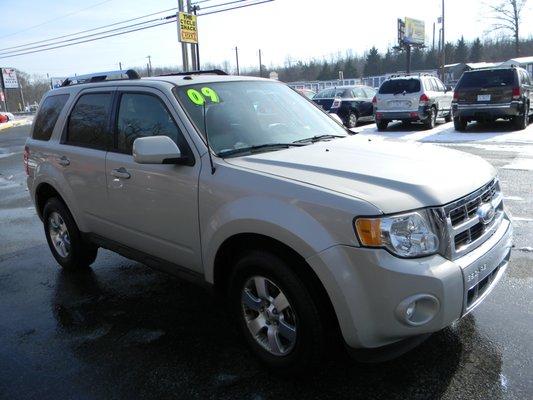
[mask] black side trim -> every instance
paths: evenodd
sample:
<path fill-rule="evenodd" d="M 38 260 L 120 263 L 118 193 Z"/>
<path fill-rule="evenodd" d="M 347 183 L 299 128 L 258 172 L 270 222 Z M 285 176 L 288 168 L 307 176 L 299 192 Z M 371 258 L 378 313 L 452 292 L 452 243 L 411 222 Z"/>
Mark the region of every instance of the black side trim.
<path fill-rule="evenodd" d="M 110 250 L 130 259 L 137 261 L 157 270 L 168 273 L 172 275 L 203 287 L 207 289 L 212 290 L 213 285 L 205 281 L 204 275 L 186 268 L 146 253 L 93 233 L 86 233 L 82 232 L 83 239 L 93 243 L 100 247 Z"/>
<path fill-rule="evenodd" d="M 420 335 L 411 337 L 382 347 L 370 349 L 356 349 L 346 346 L 349 354 L 352 358 L 359 362 L 366 363 L 379 363 L 391 360 L 397 358 L 413 349 L 422 343 L 430 337 L 432 333 L 427 333 Z"/>

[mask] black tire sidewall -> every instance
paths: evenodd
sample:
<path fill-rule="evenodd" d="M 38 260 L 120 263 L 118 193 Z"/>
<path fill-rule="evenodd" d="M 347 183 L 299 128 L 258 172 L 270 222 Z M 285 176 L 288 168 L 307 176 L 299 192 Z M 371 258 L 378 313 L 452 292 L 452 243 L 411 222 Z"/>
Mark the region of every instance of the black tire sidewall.
<path fill-rule="evenodd" d="M 357 126 L 358 118 L 357 119 L 357 114 L 353 112 L 350 112 L 347 117 L 347 121 L 346 126 L 351 129 L 351 128 L 355 128 Z M 355 123 L 354 123 L 352 127 L 352 125 L 351 121 L 352 117 L 355 117 Z"/>
<path fill-rule="evenodd" d="M 80 232 L 70 212 L 64 203 L 60 200 L 56 198 L 52 198 L 48 200 L 43 209 L 43 224 L 47 241 L 52 254 L 61 267 L 67 270 L 79 270 L 86 269 L 96 256 L 97 249 L 92 244 L 87 244 L 82 240 Z M 63 257 L 57 253 L 52 243 L 49 231 L 49 216 L 54 212 L 58 213 L 64 221 L 68 231 L 70 240 L 70 251 L 67 257 Z"/>
<path fill-rule="evenodd" d="M 252 250 L 240 257 L 236 263 L 230 286 L 229 297 L 230 310 L 252 352 L 258 357 L 261 362 L 279 374 L 297 374 L 317 365 L 322 357 L 325 338 L 322 320 L 318 307 L 305 284 L 290 268 L 287 262 L 282 258 L 272 253 L 260 250 Z M 261 347 L 249 331 L 242 312 L 241 297 L 242 289 L 247 280 L 256 275 L 264 276 L 277 285 L 286 296 L 296 316 L 297 324 L 297 337 L 295 346 L 287 356 L 274 356 Z"/>

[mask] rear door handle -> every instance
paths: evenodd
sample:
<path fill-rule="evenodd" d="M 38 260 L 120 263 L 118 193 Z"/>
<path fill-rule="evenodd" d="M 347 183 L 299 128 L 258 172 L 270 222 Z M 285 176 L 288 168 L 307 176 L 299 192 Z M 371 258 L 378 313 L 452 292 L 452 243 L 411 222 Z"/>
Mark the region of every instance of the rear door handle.
<path fill-rule="evenodd" d="M 59 159 L 58 163 L 61 165 L 66 167 L 66 166 L 70 165 L 70 160 L 65 156 L 61 156 Z"/>
<path fill-rule="evenodd" d="M 132 176 L 131 175 L 124 167 L 121 167 L 117 169 L 113 169 L 111 172 L 111 175 L 117 178 L 122 179 L 128 179 Z"/>

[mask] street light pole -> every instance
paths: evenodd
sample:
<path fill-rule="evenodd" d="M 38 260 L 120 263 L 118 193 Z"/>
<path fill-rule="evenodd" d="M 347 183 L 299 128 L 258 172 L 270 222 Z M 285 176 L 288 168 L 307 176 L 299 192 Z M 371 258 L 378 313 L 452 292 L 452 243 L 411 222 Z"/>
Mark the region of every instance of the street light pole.
<path fill-rule="evenodd" d="M 445 52 L 445 0 L 442 0 L 442 12 L 441 21 L 442 25 L 441 32 L 441 37 L 442 41 L 441 50 L 442 51 L 441 56 L 442 61 L 441 68 L 441 77 L 443 82 L 445 82 L 445 65 L 446 61 Z"/>
<path fill-rule="evenodd" d="M 239 64 L 238 49 L 237 45 L 235 48 L 236 64 L 236 69 L 237 75 L 240 75 Z"/>
<path fill-rule="evenodd" d="M 262 66 L 261 53 L 261 49 L 259 49 L 259 74 L 261 78 L 262 76 Z"/>

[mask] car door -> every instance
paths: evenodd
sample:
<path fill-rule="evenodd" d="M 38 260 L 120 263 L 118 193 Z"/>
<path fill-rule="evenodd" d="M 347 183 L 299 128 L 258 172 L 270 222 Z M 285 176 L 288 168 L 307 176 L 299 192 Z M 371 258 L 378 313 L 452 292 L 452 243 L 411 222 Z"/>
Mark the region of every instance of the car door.
<path fill-rule="evenodd" d="M 201 272 L 199 224 L 198 226 L 198 187 L 200 166 L 199 157 L 193 153 L 193 147 L 184 133 L 184 128 L 165 94 L 159 90 L 145 87 L 122 87 L 117 90 L 114 145 L 106 159 L 107 188 L 110 212 L 108 237 L 131 248 L 186 268 Z M 166 135 L 176 142 L 182 154 L 189 156 L 191 161 L 190 165 L 161 164 L 137 164 L 133 159 L 132 153 L 133 143 L 138 137 Z"/>
<path fill-rule="evenodd" d="M 86 89 L 78 93 L 73 101 L 63 128 L 62 137 L 57 149 L 57 164 L 67 183 L 71 195 L 74 199 L 79 210 L 83 215 L 83 219 L 90 232 L 101 233 L 105 231 L 105 224 L 103 224 L 107 208 L 106 181 L 105 162 L 107 150 L 112 140 L 111 124 L 110 126 L 112 105 L 115 88 L 111 87 L 102 88 Z"/>
<path fill-rule="evenodd" d="M 440 107 L 441 111 L 446 113 L 446 115 L 450 109 L 451 111 L 451 105 L 453 97 L 453 91 L 447 91 L 445 86 L 440 79 L 436 78 L 434 78 L 440 93 L 441 100 L 440 101 L 441 106 Z"/>

